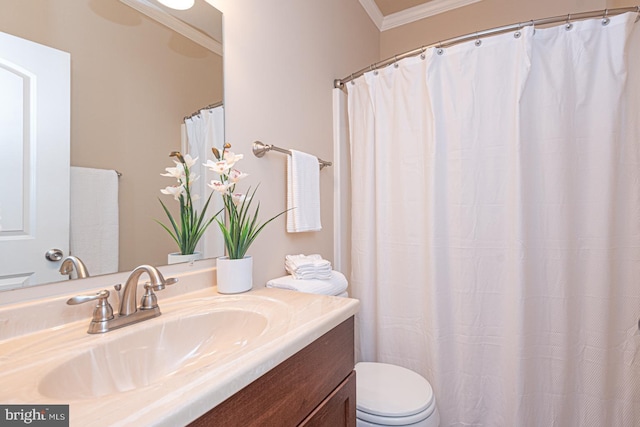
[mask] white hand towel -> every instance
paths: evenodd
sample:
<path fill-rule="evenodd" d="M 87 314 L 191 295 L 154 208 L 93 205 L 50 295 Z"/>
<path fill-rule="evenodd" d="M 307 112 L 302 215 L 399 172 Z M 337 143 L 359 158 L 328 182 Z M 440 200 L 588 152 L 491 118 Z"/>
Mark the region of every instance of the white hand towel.
<path fill-rule="evenodd" d="M 293 276 L 289 275 L 269 280 L 266 285 L 267 287 L 291 290 L 307 293 L 326 295 L 338 295 L 342 294 L 346 291 L 348 284 L 346 277 L 341 273 L 337 271 L 332 271 L 331 278 L 328 280 L 303 280 L 295 279 Z"/>
<path fill-rule="evenodd" d="M 70 167 L 70 253 L 83 261 L 90 275 L 96 275 L 118 272 L 119 240 L 118 179 L 116 171 L 79 167 Z"/>
<path fill-rule="evenodd" d="M 286 255 L 285 260 L 290 262 L 296 266 L 296 267 L 307 264 L 312 263 L 316 261 L 322 261 L 323 259 L 320 254 L 313 254 L 309 255 L 301 254 L 295 255 Z"/>
<path fill-rule="evenodd" d="M 302 254 L 300 255 L 287 255 L 285 258 L 285 266 L 288 271 L 309 271 L 324 270 L 331 271 L 331 265 L 330 261 L 324 259 L 319 255 L 317 254 L 306 256 Z"/>
<path fill-rule="evenodd" d="M 327 280 L 331 278 L 332 267 L 330 261 L 323 259 L 321 255 L 317 254 L 307 255 L 302 254 L 298 255 L 287 255 L 285 258 L 285 270 L 297 279 L 314 279 Z"/>
<path fill-rule="evenodd" d="M 321 231 L 320 207 L 319 164 L 316 156 L 294 150 L 290 150 L 292 155 L 287 157 L 287 208 L 290 209 L 287 213 L 287 231 L 291 233 L 296 232 L 317 231 Z"/>
<path fill-rule="evenodd" d="M 332 270 L 322 271 L 317 271 L 302 271 L 289 272 L 295 279 L 302 280 L 308 280 L 312 279 L 321 280 L 327 280 L 331 279 L 332 275 Z"/>

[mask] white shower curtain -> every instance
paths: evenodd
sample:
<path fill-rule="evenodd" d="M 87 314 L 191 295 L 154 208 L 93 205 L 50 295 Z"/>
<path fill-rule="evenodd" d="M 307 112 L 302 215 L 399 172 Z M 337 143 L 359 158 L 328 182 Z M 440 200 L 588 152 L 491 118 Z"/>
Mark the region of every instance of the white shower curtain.
<path fill-rule="evenodd" d="M 614 16 L 606 27 L 599 19 L 575 22 L 572 28 L 523 29 L 518 35 L 505 34 L 444 49 L 441 55 L 431 48 L 425 56 L 405 59 L 376 73 L 371 72 L 347 85 L 352 169 L 352 294 L 362 302 L 358 319 L 359 359 L 394 363 L 417 371 L 432 383 L 444 426 L 522 427 L 583 427 L 640 426 L 640 337 L 637 330 L 640 313 L 640 26 L 634 23 L 637 14 Z"/>
<path fill-rule="evenodd" d="M 194 202 L 194 206 L 200 213 L 207 198 L 212 191 L 207 185 L 210 181 L 220 178 L 202 165 L 209 159 L 213 159 L 212 148 L 216 147 L 220 150 L 224 144 L 224 106 L 201 110 L 200 113 L 185 120 L 183 136 L 183 151 L 189 154 L 194 158 L 198 157 L 198 161 L 193 165 L 192 169 L 200 178 L 193 184 L 195 192 L 200 198 Z M 215 257 L 224 255 L 224 243 L 219 229 L 215 221 L 209 227 L 195 250 L 202 252 L 205 258 Z M 222 199 L 214 194 L 207 209 L 207 218 L 209 218 L 223 207 Z"/>

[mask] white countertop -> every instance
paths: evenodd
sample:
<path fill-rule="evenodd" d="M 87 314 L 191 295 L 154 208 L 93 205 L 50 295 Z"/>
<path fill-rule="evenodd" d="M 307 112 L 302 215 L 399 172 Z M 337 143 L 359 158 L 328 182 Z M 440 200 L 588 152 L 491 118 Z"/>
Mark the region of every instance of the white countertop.
<path fill-rule="evenodd" d="M 217 405 L 357 312 L 359 303 L 353 299 L 312 295 L 290 291 L 260 288 L 243 294 L 233 295 L 219 295 L 214 287 L 209 287 L 164 299 L 161 293 L 157 293 L 162 316 L 102 334 L 92 335 L 85 333 L 91 317 L 16 336 L 0 341 L 0 401 L 4 404 L 70 404 L 70 426 L 174 426 L 187 424 Z M 164 331 L 160 324 L 184 317 L 190 314 L 226 308 L 258 313 L 261 319 L 268 319 L 257 335 L 241 343 L 241 350 L 225 355 L 224 351 L 191 358 L 188 363 L 171 373 L 154 379 L 152 371 L 148 384 L 127 390 L 94 397 L 87 396 L 81 391 L 56 400 L 42 384 L 42 379 L 65 363 L 70 364 L 96 347 L 113 345 L 128 334 L 138 334 L 146 328 L 155 327 L 154 331 Z M 15 319 L 8 319 L 17 311 L 8 306 L 5 316 L 0 309 L 0 321 L 16 323 Z M 159 356 L 173 351 L 168 346 L 158 350 Z M 131 356 L 131 363 L 146 363 Z M 67 379 L 53 377 L 60 383 Z M 56 298 L 56 305 L 65 299 Z M 137 367 L 135 373 L 145 370 Z M 68 381 L 80 381 L 70 377 Z"/>

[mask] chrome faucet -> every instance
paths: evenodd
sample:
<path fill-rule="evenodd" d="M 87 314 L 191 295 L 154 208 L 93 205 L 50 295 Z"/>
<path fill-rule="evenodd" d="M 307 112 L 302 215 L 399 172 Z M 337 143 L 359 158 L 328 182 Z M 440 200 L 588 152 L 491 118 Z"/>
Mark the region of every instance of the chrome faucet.
<path fill-rule="evenodd" d="M 125 283 L 124 289 L 120 303 L 119 316 L 130 316 L 137 312 L 137 288 L 138 282 L 142 274 L 147 273 L 151 281 L 144 284 L 145 294 L 142 299 L 140 309 L 147 310 L 158 308 L 157 304 L 157 300 L 153 291 L 163 290 L 168 285 L 176 283 L 177 279 L 173 278 L 165 279 L 161 273 L 155 267 L 148 265 L 141 265 L 133 270 Z"/>
<path fill-rule="evenodd" d="M 165 279 L 158 269 L 149 265 L 142 265 L 133 270 L 125 283 L 124 290 L 119 303 L 119 314 L 114 317 L 112 308 L 108 301 L 109 291 L 103 290 L 93 295 L 85 295 L 73 297 L 66 302 L 70 305 L 75 305 L 95 300 L 99 300 L 94 310 L 91 322 L 87 332 L 91 334 L 102 333 L 159 316 L 161 314 L 154 291 L 164 290 L 166 286 L 176 283 L 179 279 L 173 278 Z M 150 281 L 144 284 L 145 293 L 141 299 L 140 306 L 137 308 L 137 286 L 140 278 L 144 272 L 148 274 Z M 114 287 L 119 292 L 120 284 Z"/>
<path fill-rule="evenodd" d="M 77 279 L 80 279 L 89 277 L 89 273 L 85 265 L 80 258 L 70 255 L 63 259 L 59 269 L 59 272 L 63 275 L 70 275 L 75 268 Z"/>

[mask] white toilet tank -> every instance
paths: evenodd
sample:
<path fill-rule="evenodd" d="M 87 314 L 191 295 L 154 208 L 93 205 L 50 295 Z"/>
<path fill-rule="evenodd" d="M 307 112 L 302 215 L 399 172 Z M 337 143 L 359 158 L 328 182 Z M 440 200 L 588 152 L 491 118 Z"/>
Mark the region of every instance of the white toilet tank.
<path fill-rule="evenodd" d="M 356 364 L 357 422 L 358 427 L 403 426 L 412 427 L 438 427 L 440 420 L 432 388 L 427 380 L 415 372 L 399 366 L 382 363 L 361 362 Z"/>

